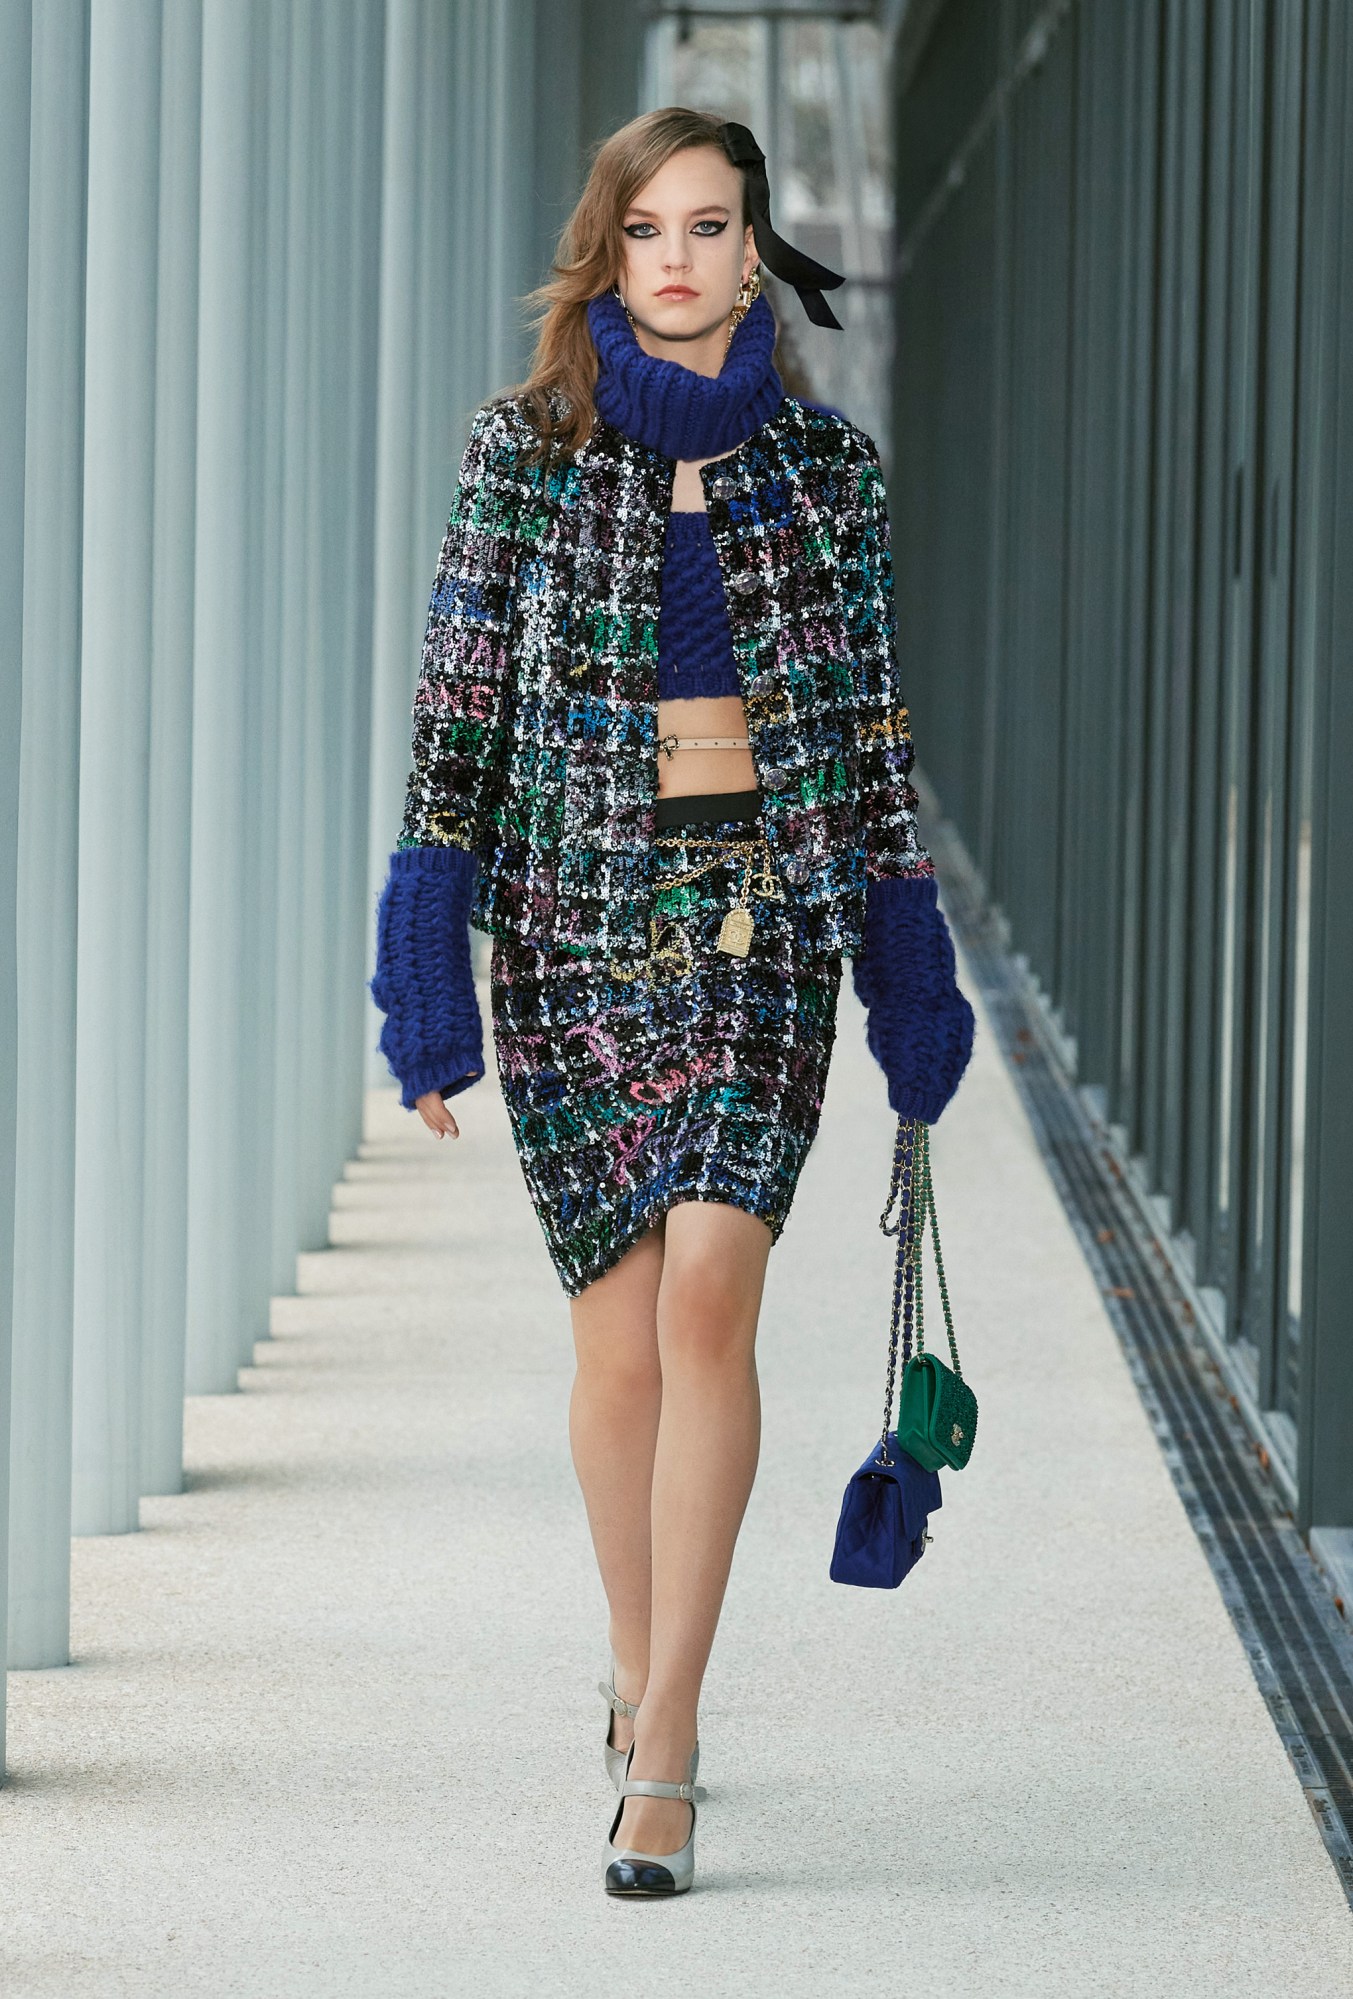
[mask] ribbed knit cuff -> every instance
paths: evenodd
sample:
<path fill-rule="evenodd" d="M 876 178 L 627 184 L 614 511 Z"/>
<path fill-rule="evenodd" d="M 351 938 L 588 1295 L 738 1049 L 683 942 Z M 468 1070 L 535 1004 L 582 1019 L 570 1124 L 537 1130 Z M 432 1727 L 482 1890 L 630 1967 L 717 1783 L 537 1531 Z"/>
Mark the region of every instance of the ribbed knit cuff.
<path fill-rule="evenodd" d="M 889 1106 L 898 1116 L 935 1122 L 955 1093 L 971 1055 L 975 1020 L 972 1007 L 958 987 L 952 939 L 938 901 L 938 884 L 933 874 L 870 880 L 867 885 L 863 951 L 851 962 L 853 987 L 867 1011 L 866 1043 L 887 1076 Z"/>
<path fill-rule="evenodd" d="M 376 971 L 369 985 L 375 1004 L 387 1015 L 378 1044 L 402 1090 L 402 1104 L 412 1111 L 419 1096 L 435 1091 L 447 1097 L 468 1088 L 485 1074 L 482 1023 L 473 979 L 468 924 L 478 862 L 469 850 L 452 846 L 415 846 L 394 851 L 377 909 Z"/>

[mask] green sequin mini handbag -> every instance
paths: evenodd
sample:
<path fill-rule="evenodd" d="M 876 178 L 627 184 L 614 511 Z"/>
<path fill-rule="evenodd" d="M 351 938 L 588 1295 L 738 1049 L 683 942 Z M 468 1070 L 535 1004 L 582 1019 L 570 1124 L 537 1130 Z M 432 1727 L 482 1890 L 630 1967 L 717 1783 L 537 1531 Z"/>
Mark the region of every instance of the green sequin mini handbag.
<path fill-rule="evenodd" d="M 929 1158 L 929 1126 L 922 1120 L 899 1119 L 891 1189 L 879 1226 L 885 1234 L 897 1234 L 898 1246 L 890 1343 L 889 1398 L 900 1319 L 903 1366 L 896 1433 L 898 1445 L 928 1470 L 963 1469 L 971 1456 L 978 1414 L 977 1398 L 962 1376 L 942 1258 Z M 927 1222 L 930 1228 L 952 1367 L 925 1349 L 922 1258 Z M 896 1200 L 901 1203 L 895 1223 L 889 1226 L 889 1214 Z"/>

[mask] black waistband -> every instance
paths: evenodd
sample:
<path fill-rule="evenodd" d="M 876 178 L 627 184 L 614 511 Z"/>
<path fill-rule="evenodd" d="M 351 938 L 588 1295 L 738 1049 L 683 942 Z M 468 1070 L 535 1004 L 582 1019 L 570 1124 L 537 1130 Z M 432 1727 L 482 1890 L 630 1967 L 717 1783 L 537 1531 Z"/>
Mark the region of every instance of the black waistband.
<path fill-rule="evenodd" d="M 656 802 L 656 826 L 660 829 L 682 824 L 714 823 L 727 820 L 754 821 L 759 818 L 761 793 L 755 788 L 718 793 L 659 797 Z"/>

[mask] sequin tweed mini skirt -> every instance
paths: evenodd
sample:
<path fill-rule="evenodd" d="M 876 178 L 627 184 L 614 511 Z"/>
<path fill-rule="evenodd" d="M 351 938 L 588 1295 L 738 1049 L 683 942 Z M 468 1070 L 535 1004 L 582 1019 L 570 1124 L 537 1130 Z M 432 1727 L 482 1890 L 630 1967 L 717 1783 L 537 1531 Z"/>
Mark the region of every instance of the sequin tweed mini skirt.
<path fill-rule="evenodd" d="M 842 956 L 805 959 L 789 903 L 752 893 L 753 930 L 745 957 L 718 948 L 722 925 L 747 882 L 743 859 L 713 853 L 711 840 L 745 840 L 756 828 L 733 819 L 670 827 L 658 835 L 650 952 L 630 976 L 618 976 L 608 960 L 590 961 L 495 935 L 490 968 L 491 1008 L 498 1075 L 526 1185 L 564 1291 L 574 1297 L 607 1271 L 672 1205 L 692 1200 L 730 1203 L 764 1219 L 777 1242 L 818 1126 L 835 1032 Z M 679 879 L 712 858 L 715 864 L 689 881 Z"/>

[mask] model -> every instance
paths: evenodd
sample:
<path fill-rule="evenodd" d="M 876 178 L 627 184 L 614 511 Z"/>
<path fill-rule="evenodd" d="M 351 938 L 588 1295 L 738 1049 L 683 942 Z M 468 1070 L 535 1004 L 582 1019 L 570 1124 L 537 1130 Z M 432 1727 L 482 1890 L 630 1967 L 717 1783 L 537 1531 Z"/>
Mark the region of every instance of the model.
<path fill-rule="evenodd" d="M 614 1895 L 674 1894 L 693 1882 L 698 1700 L 758 1454 L 760 1411 L 754 1349 L 765 1271 L 818 1127 L 846 954 L 896 1113 L 933 1122 L 959 1085 L 974 1031 L 908 781 L 914 754 L 895 659 L 889 523 L 878 455 L 870 438 L 838 415 L 785 395 L 774 362 L 776 327 L 758 266 L 789 281 L 818 323 L 837 324 L 820 293 L 841 280 L 782 242 L 771 225 L 763 156 L 747 128 L 675 107 L 636 118 L 601 146 L 538 301 L 543 313 L 530 379 L 475 414 L 433 589 L 414 710 L 413 762 L 403 826 L 380 901 L 374 998 L 387 1015 L 380 1043 L 410 1108 L 438 1135 L 459 1132 L 446 1100 L 485 1074 L 467 924 L 492 934 L 490 991 L 497 1069 L 527 1187 L 571 1310 L 577 1361 L 570 1438 L 610 1613 L 606 1765 L 621 1794 L 604 1850 L 604 1887 Z"/>

